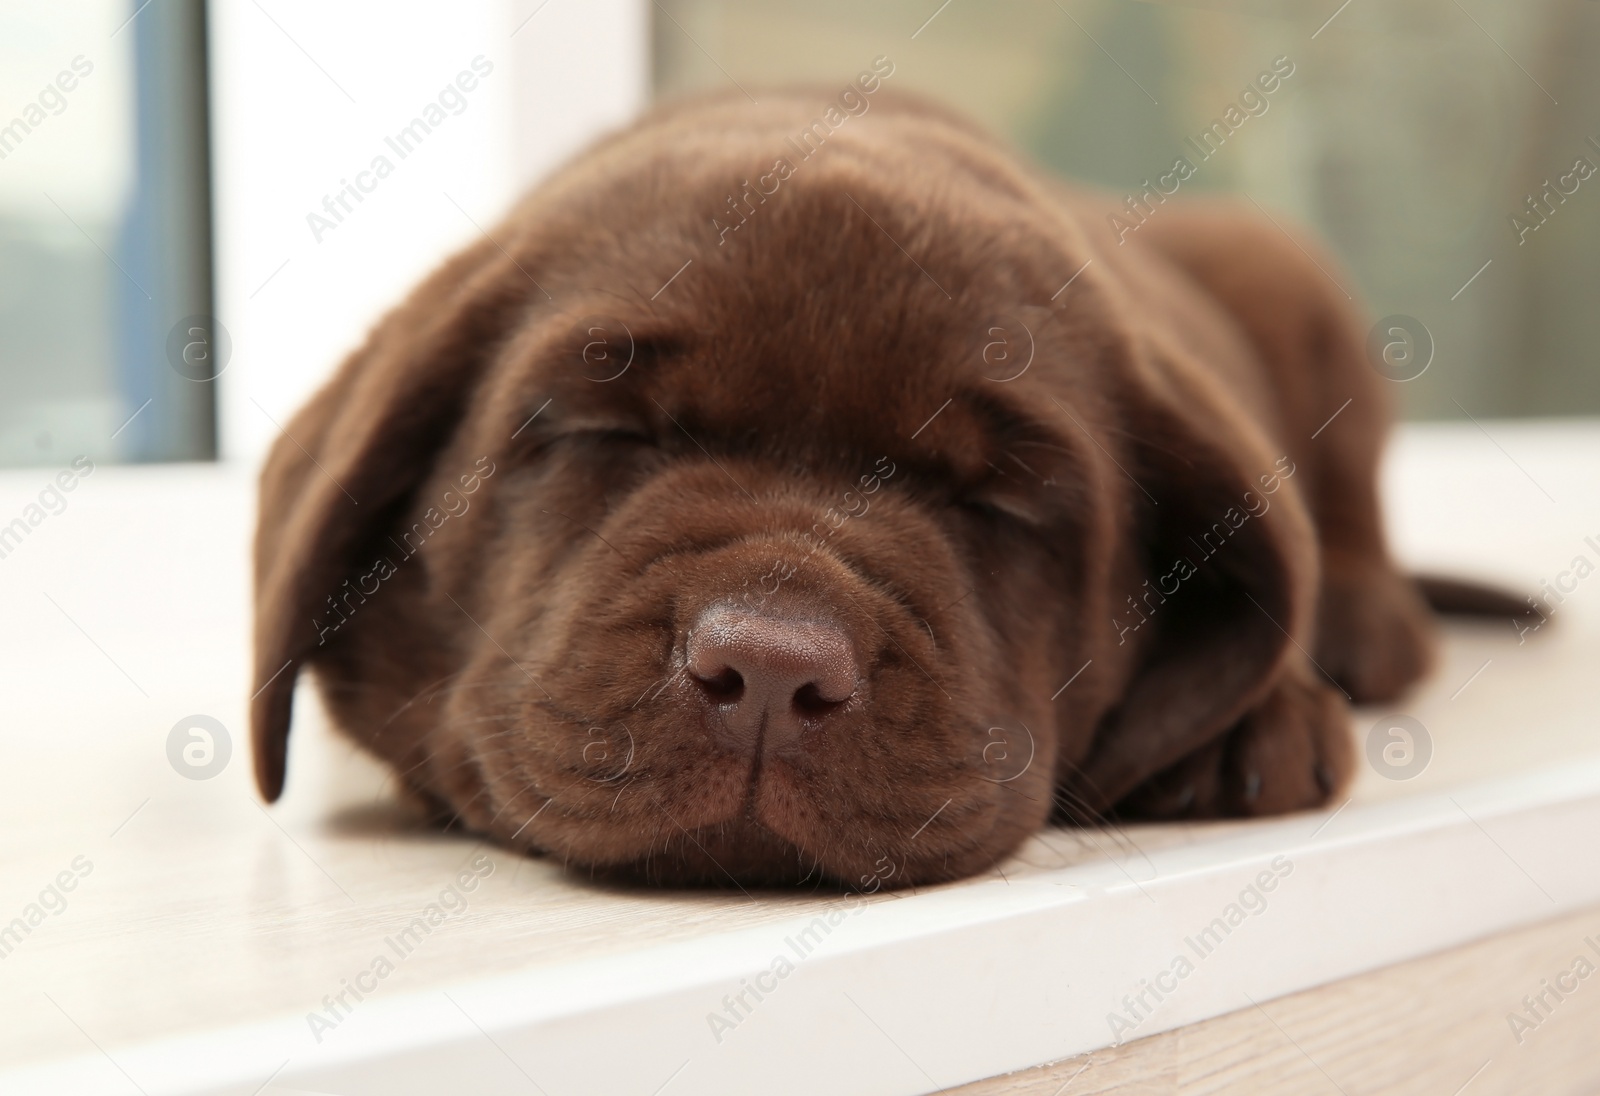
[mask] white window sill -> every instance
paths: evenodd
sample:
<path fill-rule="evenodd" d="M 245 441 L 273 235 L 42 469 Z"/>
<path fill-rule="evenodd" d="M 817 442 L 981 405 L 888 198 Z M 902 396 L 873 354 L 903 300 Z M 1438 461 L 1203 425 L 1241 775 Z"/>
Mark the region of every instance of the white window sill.
<path fill-rule="evenodd" d="M 475 850 L 472 840 L 395 827 L 384 774 L 331 736 L 302 692 L 286 799 L 268 813 L 257 806 L 246 762 L 249 476 L 232 468 L 96 469 L 0 566 L 0 688 L 8 714 L 0 793 L 0 922 L 10 921 L 80 855 L 94 868 L 0 963 L 0 1091 L 22 1093 L 184 1092 L 321 1091 L 345 1093 L 481 1092 L 650 1093 L 784 1092 L 919 1093 L 1071 1056 L 1111 1043 L 1109 1016 L 1183 954 L 1194 968 L 1127 1037 L 1142 1037 L 1600 902 L 1600 755 L 1594 665 L 1600 650 L 1600 579 L 1578 585 L 1543 634 L 1520 646 L 1511 625 L 1453 627 L 1440 672 L 1402 709 L 1431 731 L 1431 765 L 1413 781 L 1389 782 L 1367 769 L 1342 810 L 1255 823 L 1044 834 L 989 877 L 862 903 L 836 897 L 607 891 L 564 878 L 557 866 L 485 848 L 495 871 L 318 1044 L 307 1021 L 429 903 Z M 1600 425 L 1484 424 L 1409 428 L 1397 443 L 1387 477 L 1398 550 L 1408 563 L 1538 587 L 1600 541 Z M 218 717 L 232 734 L 234 760 L 212 781 L 182 779 L 165 759 L 168 729 L 193 712 Z M 1278 858 L 1293 871 L 1208 955 L 1186 944 Z M 795 968 L 718 1041 L 707 1017 L 782 954 Z M 0 474 L 0 522 L 20 513 L 55 473 L 44 468 Z M 831 909 L 839 923 L 803 958 L 786 943 Z M 1359 738 L 1381 713 L 1362 711 L 1354 721 Z"/>

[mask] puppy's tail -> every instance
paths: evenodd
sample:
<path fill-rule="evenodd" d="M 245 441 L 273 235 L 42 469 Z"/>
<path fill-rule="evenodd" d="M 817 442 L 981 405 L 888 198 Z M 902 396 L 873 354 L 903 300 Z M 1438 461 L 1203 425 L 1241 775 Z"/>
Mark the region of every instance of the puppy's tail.
<path fill-rule="evenodd" d="M 1446 615 L 1493 618 L 1508 617 L 1517 620 L 1531 620 L 1539 615 L 1529 599 L 1488 585 L 1443 576 L 1422 574 L 1413 577 L 1425 600 L 1435 612 Z"/>

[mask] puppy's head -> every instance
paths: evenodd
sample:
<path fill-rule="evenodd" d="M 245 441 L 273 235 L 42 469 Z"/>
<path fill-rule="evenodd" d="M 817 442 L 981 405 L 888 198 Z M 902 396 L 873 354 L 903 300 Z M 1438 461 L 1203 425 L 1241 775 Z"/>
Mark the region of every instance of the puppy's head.
<path fill-rule="evenodd" d="M 294 669 L 312 663 L 337 721 L 442 812 L 505 841 L 591 869 L 659 881 L 777 882 L 817 875 L 865 889 L 968 875 L 1001 857 L 1050 816 L 1056 768 L 1082 755 L 1110 695 L 1131 670 L 1133 646 L 1104 651 L 1107 592 L 1139 564 L 1119 551 L 1143 519 L 1112 453 L 1117 396 L 1096 379 L 1135 352 L 1093 275 L 1066 304 L 1047 303 L 1077 259 L 1070 229 L 1041 233 L 1031 185 L 968 149 L 939 177 L 909 170 L 893 123 L 879 137 L 795 164 L 764 131 L 694 147 L 711 122 L 673 129 L 672 117 L 599 148 L 417 290 L 292 425 L 264 472 L 258 567 L 257 773 L 269 798 L 281 789 Z M 753 186 L 734 231 L 728 189 Z M 1062 695 L 1073 668 L 1099 663 Z"/>

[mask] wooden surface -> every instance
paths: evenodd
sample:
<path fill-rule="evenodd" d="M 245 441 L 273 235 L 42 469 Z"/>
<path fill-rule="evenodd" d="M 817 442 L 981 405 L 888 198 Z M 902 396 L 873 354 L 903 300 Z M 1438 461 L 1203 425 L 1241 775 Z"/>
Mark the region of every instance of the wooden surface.
<path fill-rule="evenodd" d="M 552 865 L 417 828 L 393 804 L 387 775 L 330 734 L 302 692 L 285 801 L 264 810 L 249 783 L 245 726 L 248 606 L 244 552 L 252 519 L 249 477 L 235 470 L 195 467 L 98 469 L 0 565 L 0 674 L 5 760 L 0 775 L 0 924 L 21 915 L 79 858 L 93 866 L 0 962 L 0 1091 L 13 1091 L 11 1070 L 74 1062 L 107 1091 L 135 1091 L 121 1066 L 172 1042 L 273 1023 L 306 1035 L 307 1020 L 481 853 L 493 868 L 465 903 L 386 977 L 346 1031 L 406 1000 L 488 978 L 609 963 L 624 982 L 634 968 L 689 978 L 664 955 L 716 955 L 722 943 L 826 909 L 828 897 L 796 893 L 660 892 L 599 888 Z M 1395 782 L 1364 766 L 1350 805 L 1326 833 L 1386 804 L 1445 803 L 1467 786 L 1599 756 L 1600 576 L 1568 595 L 1548 632 L 1520 644 L 1510 624 L 1453 628 L 1438 674 L 1399 710 L 1423 722 L 1434 753 L 1416 779 Z M 1408 561 L 1537 587 L 1600 539 L 1600 431 L 1587 425 L 1540 429 L 1488 423 L 1491 438 L 1471 427 L 1413 430 L 1398 447 L 1389 482 L 1397 541 Z M 970 921 L 994 895 L 1108 880 L 1083 891 L 1091 905 L 1159 860 L 1172 879 L 1229 866 L 1229 843 L 1281 823 L 1045 832 L 987 878 L 869 901 L 897 904 L 894 918 L 864 919 L 915 936 L 918 910 L 960 910 Z M 1470 868 L 1504 910 L 1528 922 L 1563 900 L 1561 843 L 1579 841 L 1553 814 L 1548 834 L 1485 828 Z M 928 1091 L 937 1088 L 856 1018 L 875 1044 L 834 1037 L 824 1015 L 796 1010 L 789 1039 L 820 1041 L 859 1091 Z M 230 734 L 234 757 L 214 779 L 190 780 L 167 757 L 172 728 L 195 713 L 218 718 Z M 1419 1038 L 1467 1075 L 1479 1064 L 1431 1036 L 1446 1005 L 1502 1014 L 1511 1004 L 1462 980 L 1447 999 L 1419 991 L 1414 1006 Z M 43 468 L 0 474 L 0 517 L 20 512 L 57 471 Z M 1131 972 L 1110 972 L 1103 991 L 1080 984 L 1057 1007 L 1101 1011 Z M 1125 1045 L 1114 1057 L 1170 1053 L 1180 1065 L 1199 1047 L 1174 1034 Z M 1292 983 L 1299 956 L 1287 945 L 1254 957 Z M 1287 1011 L 1284 1026 L 1317 1056 L 1314 1016 Z M 924 997 L 935 992 L 969 956 L 936 959 Z M 1382 1091 L 1351 1052 L 1348 1092 Z M 293 1054 L 265 1050 L 251 1092 Z M 1218 1032 L 1249 1031 L 1255 1010 L 1210 1021 Z M 980 964 L 945 987 L 958 1001 L 983 974 Z M 1533 986 L 1550 971 L 1530 956 L 1512 961 Z M 1419 922 L 1411 956 L 1442 947 Z M 1360 742 L 1380 712 L 1359 712 L 1351 727 Z M 1009 979 L 1049 981 L 1057 972 L 1006 970 Z M 578 990 L 549 1009 L 590 1007 Z M 862 932 L 862 956 L 892 940 Z M 490 1039 L 476 1053 L 507 1068 Z M 534 1091 L 508 1071 L 504 1091 Z M 169 1091 L 224 1091 L 175 1081 Z M 985 1050 L 981 1015 L 970 1051 Z"/>
<path fill-rule="evenodd" d="M 945 1091 L 964 1096 L 1211 1096 L 1270 1092 L 1290 1096 L 1384 1093 L 1396 1096 L 1592 1096 L 1600 1087 L 1600 972 L 1583 979 L 1572 974 L 1580 957 L 1600 966 L 1600 912 L 1600 908 L 1259 1005 L 1244 1001 L 1238 1011 L 1157 1036 L 1098 1051 L 1059 1063 Z M 1540 1007 L 1529 1026 L 1514 1025 L 1508 1017 L 1531 1015 L 1522 998 L 1543 992 L 1562 974 L 1577 990 Z"/>

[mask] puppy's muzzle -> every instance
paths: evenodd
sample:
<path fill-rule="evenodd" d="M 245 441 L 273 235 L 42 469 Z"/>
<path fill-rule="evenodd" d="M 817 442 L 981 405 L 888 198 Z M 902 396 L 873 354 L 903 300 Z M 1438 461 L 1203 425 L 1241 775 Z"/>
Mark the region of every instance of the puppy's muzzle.
<path fill-rule="evenodd" d="M 861 672 L 850 635 L 843 625 L 829 618 L 804 617 L 781 608 L 756 610 L 716 603 L 701 612 L 685 638 L 686 669 L 708 705 L 707 719 L 715 741 L 726 751 L 747 754 L 791 753 L 804 748 L 811 737 L 823 734 L 858 693 Z"/>

